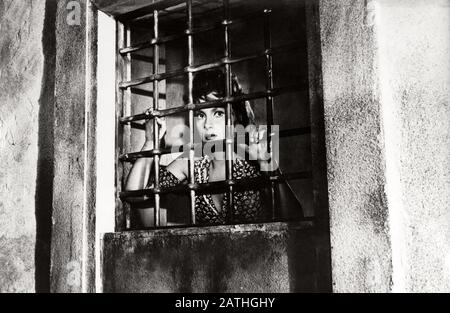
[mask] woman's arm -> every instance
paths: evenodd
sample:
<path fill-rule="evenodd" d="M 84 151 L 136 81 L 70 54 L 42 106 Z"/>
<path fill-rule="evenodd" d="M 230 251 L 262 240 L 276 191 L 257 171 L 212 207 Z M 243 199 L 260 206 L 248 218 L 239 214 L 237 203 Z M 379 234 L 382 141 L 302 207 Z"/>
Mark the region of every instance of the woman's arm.
<path fill-rule="evenodd" d="M 272 176 L 274 175 L 278 176 L 282 174 L 276 159 L 271 159 L 268 150 L 267 137 L 265 133 L 267 129 L 262 129 L 262 130 L 254 132 L 250 134 L 250 146 L 244 146 L 245 149 L 253 160 L 257 158 L 261 174 L 268 176 Z M 275 196 L 277 200 L 278 209 L 280 213 L 280 218 L 286 219 L 303 217 L 303 210 L 299 200 L 297 198 L 288 181 L 282 181 L 275 185 Z M 271 190 L 269 187 L 264 189 L 264 196 L 267 201 L 264 201 L 270 206 Z"/>
<path fill-rule="evenodd" d="M 148 181 L 150 176 L 151 169 L 153 164 L 153 157 L 148 157 L 146 158 L 140 158 L 135 161 L 132 167 L 128 177 L 125 189 L 127 191 L 131 191 L 144 189 L 148 185 Z M 141 151 L 153 150 L 153 142 L 146 142 L 143 146 Z"/>
<path fill-rule="evenodd" d="M 151 171 L 153 164 L 153 157 L 148 157 L 146 158 L 140 158 L 135 161 L 129 173 L 125 187 L 125 191 L 132 191 L 145 189 L 148 185 Z M 146 134 L 145 136 L 146 140 L 141 150 L 144 151 L 151 150 L 154 148 L 153 141 L 153 121 L 146 121 Z M 166 130 L 165 120 L 163 119 L 157 118 L 157 122 L 160 129 L 159 138 L 160 140 L 164 137 Z M 148 196 L 144 196 L 142 197 L 133 197 L 127 198 L 127 202 L 138 202 L 148 200 Z"/>

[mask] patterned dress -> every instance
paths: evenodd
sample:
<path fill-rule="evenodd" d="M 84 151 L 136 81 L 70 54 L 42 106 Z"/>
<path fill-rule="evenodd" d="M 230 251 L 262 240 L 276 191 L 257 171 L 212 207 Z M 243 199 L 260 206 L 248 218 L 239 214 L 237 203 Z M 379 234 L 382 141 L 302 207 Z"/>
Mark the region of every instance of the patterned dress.
<path fill-rule="evenodd" d="M 233 223 L 239 223 L 258 222 L 264 220 L 264 213 L 261 194 L 260 190 L 247 190 L 233 193 L 234 207 Z M 225 224 L 228 205 L 228 196 L 226 192 L 222 201 L 222 209 L 218 210 L 213 201 L 211 194 L 205 194 L 197 195 L 195 204 L 196 206 L 196 220 L 198 225 L 210 225 Z M 253 178 L 261 176 L 259 170 L 246 161 L 241 159 L 234 160 L 233 171 L 233 179 L 240 179 Z M 196 160 L 194 164 L 195 180 L 196 183 L 209 183 L 209 172 L 212 161 L 208 156 L 204 156 L 200 160 Z M 181 183 L 175 176 L 164 168 L 160 168 L 160 185 L 162 188 L 175 186 Z"/>

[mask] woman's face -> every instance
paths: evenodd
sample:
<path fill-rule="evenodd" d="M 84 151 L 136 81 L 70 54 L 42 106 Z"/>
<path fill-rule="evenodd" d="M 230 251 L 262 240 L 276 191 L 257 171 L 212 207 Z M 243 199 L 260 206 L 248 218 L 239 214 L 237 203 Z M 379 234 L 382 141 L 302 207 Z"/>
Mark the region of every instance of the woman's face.
<path fill-rule="evenodd" d="M 220 107 L 215 107 L 213 108 L 202 109 L 195 112 L 194 116 L 195 126 L 198 133 L 203 143 L 204 142 L 222 140 L 226 139 L 226 121 L 225 117 L 226 117 L 225 109 Z M 199 101 L 201 102 L 217 100 L 217 98 L 211 94 L 205 99 Z"/>
<path fill-rule="evenodd" d="M 195 113 L 195 126 L 198 133 L 202 141 L 205 142 L 225 139 L 225 108 L 209 108 L 207 109 L 202 109 L 196 112 Z"/>

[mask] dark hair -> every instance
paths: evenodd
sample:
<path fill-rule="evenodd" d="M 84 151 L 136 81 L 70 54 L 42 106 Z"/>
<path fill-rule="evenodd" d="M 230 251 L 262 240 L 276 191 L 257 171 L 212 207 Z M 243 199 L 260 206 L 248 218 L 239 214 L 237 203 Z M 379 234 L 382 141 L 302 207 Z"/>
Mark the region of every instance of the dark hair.
<path fill-rule="evenodd" d="M 212 69 L 200 72 L 195 75 L 193 83 L 193 94 L 194 102 L 198 102 L 201 98 L 206 98 L 207 95 L 212 94 L 217 97 L 221 98 L 225 97 L 226 78 L 222 69 Z M 244 101 L 232 103 L 232 106 L 235 117 L 235 123 L 243 125 L 245 127 L 251 124 L 255 124 L 254 113 L 249 102 Z M 232 96 L 240 95 L 242 94 L 242 90 L 235 76 L 232 77 Z"/>

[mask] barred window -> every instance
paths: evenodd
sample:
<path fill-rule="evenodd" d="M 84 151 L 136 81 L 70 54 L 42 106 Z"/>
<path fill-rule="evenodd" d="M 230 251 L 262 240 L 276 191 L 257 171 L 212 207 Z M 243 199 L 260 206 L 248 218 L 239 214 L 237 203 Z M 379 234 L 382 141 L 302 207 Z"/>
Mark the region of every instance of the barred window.
<path fill-rule="evenodd" d="M 117 192 L 116 227 L 118 231 L 149 228 L 193 226 L 316 219 L 318 215 L 314 208 L 313 165 L 314 150 L 311 145 L 311 113 L 305 8 L 302 1 L 254 0 L 187 1 L 165 0 L 117 16 L 116 158 L 116 188 Z"/>

